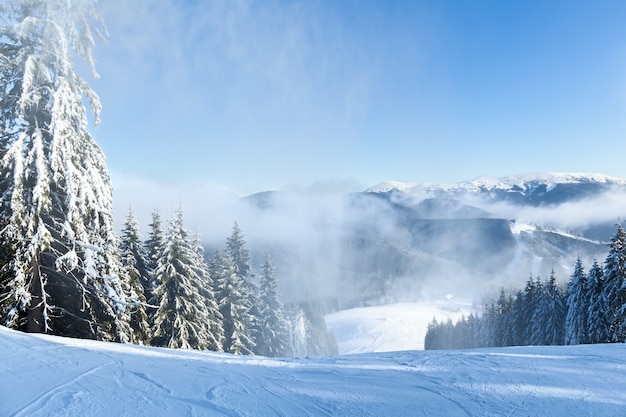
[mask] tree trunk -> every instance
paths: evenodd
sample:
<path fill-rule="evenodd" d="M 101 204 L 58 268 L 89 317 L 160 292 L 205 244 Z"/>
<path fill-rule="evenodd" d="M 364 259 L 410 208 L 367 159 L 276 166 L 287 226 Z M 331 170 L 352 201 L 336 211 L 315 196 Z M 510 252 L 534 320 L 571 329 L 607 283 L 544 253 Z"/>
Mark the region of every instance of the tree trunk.
<path fill-rule="evenodd" d="M 39 267 L 39 255 L 38 251 L 32 259 L 30 268 L 32 275 L 30 286 L 31 301 L 28 309 L 27 324 L 27 332 L 32 333 L 45 333 L 44 312 L 44 302 L 43 295 L 44 291 L 41 273 Z"/>

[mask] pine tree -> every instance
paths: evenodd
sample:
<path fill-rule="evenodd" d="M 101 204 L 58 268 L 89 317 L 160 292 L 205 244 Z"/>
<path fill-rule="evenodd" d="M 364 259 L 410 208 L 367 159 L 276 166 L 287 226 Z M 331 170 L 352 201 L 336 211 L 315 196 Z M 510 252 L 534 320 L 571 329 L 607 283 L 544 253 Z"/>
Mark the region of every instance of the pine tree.
<path fill-rule="evenodd" d="M 226 251 L 232 259 L 235 265 L 237 275 L 243 278 L 247 278 L 252 273 L 250 261 L 250 254 L 246 246 L 246 242 L 242 232 L 237 223 L 235 222 L 232 229 L 231 235 L 227 238 L 226 245 Z"/>
<path fill-rule="evenodd" d="M 86 81 L 74 71 L 73 57 L 84 60 L 96 75 L 92 53 L 99 19 L 93 1 L 14 0 L 0 4 L 4 24 L 0 28 L 0 50 L 2 54 L 2 71 L 0 75 L 0 134 L 5 140 L 0 167 L 1 188 L 0 205 L 2 252 L 11 252 L 0 294 L 4 324 L 17 329 L 75 337 L 127 341 L 129 329 L 122 274 L 112 216 L 112 189 L 103 154 L 87 131 L 88 122 L 84 99 L 90 102 L 96 124 L 99 120 L 100 102 Z"/>
<path fill-rule="evenodd" d="M 621 224 L 617 224 L 617 233 L 613 236 L 609 245 L 610 250 L 605 262 L 604 285 L 603 289 L 608 305 L 608 316 L 611 323 L 610 334 L 612 342 L 622 342 L 626 340 L 626 333 L 624 328 L 626 316 L 626 311 L 622 308 L 626 303 L 626 235 Z"/>
<path fill-rule="evenodd" d="M 527 345 L 536 344 L 538 338 L 534 333 L 535 328 L 533 320 L 535 312 L 538 308 L 541 291 L 541 284 L 539 276 L 535 281 L 531 275 L 528 280 L 525 287 L 522 305 L 522 320 L 524 324 L 524 328 L 522 337 L 523 341 L 522 345 Z"/>
<path fill-rule="evenodd" d="M 547 293 L 539 275 L 534 282 L 532 297 L 532 303 L 528 306 L 533 308 L 531 315 L 531 330 L 529 340 L 529 345 L 543 345 L 547 344 L 547 336 L 546 332 L 547 326 L 547 318 L 546 309 L 549 308 L 550 303 L 547 299 Z"/>
<path fill-rule="evenodd" d="M 589 304 L 587 315 L 587 323 L 589 334 L 589 343 L 607 343 L 610 339 L 610 318 L 608 314 L 608 302 L 604 288 L 604 274 L 601 267 L 595 259 L 588 275 L 588 288 L 586 296 Z"/>
<path fill-rule="evenodd" d="M 545 286 L 545 296 L 543 300 L 549 304 L 540 307 L 545 317 L 545 333 L 546 337 L 545 342 L 546 345 L 564 345 L 564 337 L 566 309 L 565 297 L 562 290 L 558 285 L 554 270 L 553 270 L 548 281 Z"/>
<path fill-rule="evenodd" d="M 524 292 L 518 291 L 514 299 L 511 312 L 512 316 L 512 344 L 516 346 L 523 346 L 528 344 L 525 334 L 526 328 L 528 324 L 524 314 Z"/>
<path fill-rule="evenodd" d="M 159 259 L 162 249 L 164 239 L 161 221 L 159 212 L 155 209 L 152 213 L 152 221 L 150 224 L 149 237 L 144 243 L 144 250 L 146 258 L 146 272 L 148 276 L 148 283 L 146 297 L 147 300 L 150 305 L 155 305 L 156 301 L 153 297 L 153 292 L 156 286 L 156 273 L 158 266 Z M 147 311 L 149 318 L 153 315 L 156 309 L 149 306 Z"/>
<path fill-rule="evenodd" d="M 133 331 L 131 338 L 132 343 L 142 344 L 148 343 L 151 336 L 151 331 L 146 312 L 146 295 L 150 294 L 148 288 L 148 277 L 146 269 L 146 262 L 142 244 L 140 239 L 138 226 L 133 214 L 132 208 L 128 212 L 122 233 L 120 237 L 120 252 L 122 265 L 129 279 L 126 291 L 128 295 L 128 308 L 130 311 L 130 325 Z"/>
<path fill-rule="evenodd" d="M 218 284 L 218 292 L 219 308 L 223 317 L 224 339 L 224 351 L 232 354 L 247 355 L 254 354 L 255 343 L 250 333 L 252 317 L 249 312 L 248 298 L 244 292 L 245 284 L 242 279 L 237 273 L 237 268 L 229 252 L 221 256 L 213 257 L 211 263 L 211 269 L 216 275 L 216 281 Z"/>
<path fill-rule="evenodd" d="M 223 324 L 223 317 L 219 310 L 219 306 L 214 288 L 215 286 L 209 267 L 205 259 L 204 248 L 198 235 L 197 234 L 192 244 L 194 255 L 192 264 L 198 275 L 201 279 L 201 284 L 199 291 L 204 299 L 206 311 L 208 318 L 207 324 L 212 338 L 208 349 L 214 351 L 223 351 L 223 347 L 225 338 Z"/>
<path fill-rule="evenodd" d="M 565 344 L 570 345 L 588 343 L 588 320 L 589 300 L 587 297 L 588 287 L 587 280 L 581 260 L 579 256 L 576 261 L 570 281 L 567 288 L 566 307 L 565 334 Z"/>
<path fill-rule="evenodd" d="M 216 339 L 209 329 L 210 318 L 206 308 L 206 301 L 200 292 L 200 288 L 204 285 L 203 278 L 199 276 L 194 262 L 195 251 L 188 239 L 188 233 L 183 227 L 183 219 L 182 210 L 180 209 L 172 216 L 161 250 L 156 276 L 157 286 L 154 291 L 154 296 L 159 302 L 159 306 L 154 315 L 153 322 L 154 329 L 152 342 L 154 346 L 191 349 L 205 349 L 216 348 Z"/>
<path fill-rule="evenodd" d="M 302 308 L 294 307 L 286 311 L 286 316 L 288 324 L 289 334 L 289 342 L 290 350 L 293 356 L 300 357 L 309 355 L 309 346 L 310 334 L 312 333 L 311 324 Z M 439 332 L 437 327 L 437 333 L 429 336 L 429 345 L 433 349 L 438 349 L 441 344 Z"/>
<path fill-rule="evenodd" d="M 261 331 L 261 314 L 259 310 L 259 290 L 254 281 L 255 276 L 253 274 L 250 262 L 251 257 L 243 234 L 236 221 L 233 226 L 231 235 L 227 238 L 225 251 L 227 256 L 231 258 L 235 266 L 235 273 L 238 278 L 238 290 L 243 296 L 240 306 L 247 309 L 245 316 L 248 318 L 245 322 L 247 335 L 256 345 L 256 340 Z"/>
<path fill-rule="evenodd" d="M 272 357 L 287 355 L 289 342 L 286 322 L 283 316 L 283 307 L 279 300 L 278 289 L 277 290 L 278 283 L 275 274 L 275 270 L 269 252 L 265 253 L 265 261 L 263 265 L 260 286 L 260 295 L 259 299 L 260 303 L 260 324 L 261 330 L 257 338 L 257 345 L 256 352 L 261 355 Z"/>

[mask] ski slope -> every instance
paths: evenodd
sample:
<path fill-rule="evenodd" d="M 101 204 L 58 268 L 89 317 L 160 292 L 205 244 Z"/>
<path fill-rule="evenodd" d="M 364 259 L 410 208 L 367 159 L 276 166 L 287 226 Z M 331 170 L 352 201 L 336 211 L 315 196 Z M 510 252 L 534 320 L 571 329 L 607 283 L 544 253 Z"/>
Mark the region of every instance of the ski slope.
<path fill-rule="evenodd" d="M 624 416 L 626 407 L 626 344 L 585 346 L 505 348 L 461 351 L 410 351 L 348 355 L 333 357 L 290 359 L 272 359 L 190 351 L 160 349 L 19 333 L 0 327 L 0 385 L 0 416 L 28 417 L 51 416 L 255 416 L 569 416 Z"/>
<path fill-rule="evenodd" d="M 441 322 L 450 319 L 454 322 L 458 321 L 463 315 L 467 316 L 477 311 L 471 300 L 457 300 L 451 295 L 439 299 L 422 301 L 414 303 L 404 303 L 353 309 L 340 311 L 326 316 L 326 324 L 329 330 L 333 332 L 337 341 L 339 354 L 346 354 L 408 350 L 423 350 L 428 323 L 434 318 Z"/>

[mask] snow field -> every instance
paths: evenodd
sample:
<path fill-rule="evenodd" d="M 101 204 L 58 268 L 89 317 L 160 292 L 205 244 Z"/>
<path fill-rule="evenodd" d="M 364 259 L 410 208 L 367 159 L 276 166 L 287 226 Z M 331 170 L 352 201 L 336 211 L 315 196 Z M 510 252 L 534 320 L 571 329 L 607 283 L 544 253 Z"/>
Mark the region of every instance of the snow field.
<path fill-rule="evenodd" d="M 435 317 L 440 322 L 450 319 L 455 322 L 464 315 L 468 316 L 477 310 L 470 300 L 457 300 L 450 296 L 441 299 L 410 303 L 351 309 L 338 312 L 326 316 L 326 322 L 328 329 L 334 333 L 340 354 L 347 354 L 373 352 L 385 352 L 405 350 L 423 350 L 428 323 Z"/>
<path fill-rule="evenodd" d="M 60 416 L 429 416 L 623 416 L 626 408 L 626 389 L 624 382 L 626 348 L 625 344 L 487 349 L 462 351 L 412 351 L 279 360 L 192 351 L 161 349 L 54 337 L 23 334 L 0 327 L 0 351 L 3 361 L 0 371 L 0 415 L 17 417 Z"/>

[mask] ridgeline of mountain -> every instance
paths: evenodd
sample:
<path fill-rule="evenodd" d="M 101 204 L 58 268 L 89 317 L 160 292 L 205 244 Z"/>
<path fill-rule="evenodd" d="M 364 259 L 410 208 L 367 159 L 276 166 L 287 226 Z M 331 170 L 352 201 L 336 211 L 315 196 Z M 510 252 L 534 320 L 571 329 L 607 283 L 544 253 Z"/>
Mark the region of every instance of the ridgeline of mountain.
<path fill-rule="evenodd" d="M 386 182 L 360 192 L 337 196 L 312 195 L 304 193 L 267 192 L 245 197 L 246 201 L 265 215 L 284 217 L 286 221 L 309 221 L 307 232 L 272 242 L 271 249 L 284 282 L 283 290 L 288 297 L 297 299 L 314 294 L 329 301 L 334 306 L 344 307 L 442 294 L 448 291 L 474 293 L 509 285 L 517 288 L 531 275 L 547 278 L 553 269 L 562 283 L 567 282 L 577 255 L 590 265 L 594 258 L 603 260 L 607 252 L 606 243 L 614 233 L 619 215 L 612 217 L 607 201 L 620 202 L 615 196 L 626 195 L 626 180 L 597 174 L 561 174 L 551 173 L 491 179 L 485 178 L 453 184 L 422 184 Z M 252 246 L 268 247 L 262 236 L 251 239 Z M 564 217 L 568 217 L 568 227 L 562 227 Z"/>
<path fill-rule="evenodd" d="M 464 197 L 471 195 L 478 196 L 492 202 L 506 202 L 516 204 L 533 206 L 556 205 L 596 196 L 616 187 L 626 190 L 626 180 L 599 174 L 569 173 L 543 173 L 512 176 L 497 179 L 493 178 L 483 177 L 471 181 L 467 181 L 451 184 L 433 184 L 407 183 L 390 181 L 382 183 L 370 188 L 366 192 L 386 195 L 401 194 L 415 197 L 424 196 L 446 199 Z"/>

